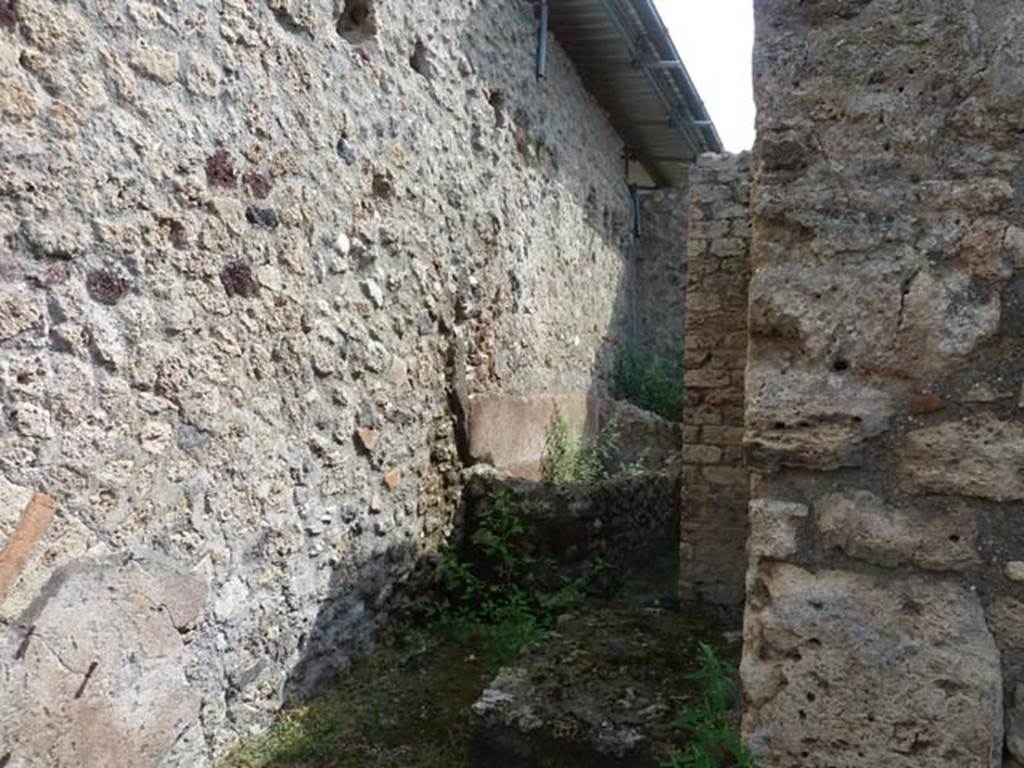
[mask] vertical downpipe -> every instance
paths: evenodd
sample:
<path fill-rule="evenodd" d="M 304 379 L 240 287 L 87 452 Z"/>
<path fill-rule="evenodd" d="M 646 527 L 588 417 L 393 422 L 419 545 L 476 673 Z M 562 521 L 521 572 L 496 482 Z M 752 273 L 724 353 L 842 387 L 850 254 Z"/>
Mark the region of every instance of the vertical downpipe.
<path fill-rule="evenodd" d="M 536 57 L 536 78 L 541 79 L 546 78 L 546 69 L 547 65 L 550 0 L 540 0 L 540 12 L 538 30 L 537 52 Z"/>
<path fill-rule="evenodd" d="M 634 219 L 633 226 L 633 232 L 634 238 L 638 239 L 642 236 L 641 221 L 641 210 L 639 190 L 637 184 L 630 184 L 629 188 L 633 206 Z"/>

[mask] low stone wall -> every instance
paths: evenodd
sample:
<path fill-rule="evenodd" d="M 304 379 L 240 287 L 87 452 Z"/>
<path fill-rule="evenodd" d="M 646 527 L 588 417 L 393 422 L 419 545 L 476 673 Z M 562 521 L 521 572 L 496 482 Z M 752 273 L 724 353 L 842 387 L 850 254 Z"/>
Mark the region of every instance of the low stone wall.
<path fill-rule="evenodd" d="M 741 603 L 744 595 L 744 548 L 747 536 L 748 477 L 743 454 L 744 375 L 747 343 L 747 289 L 750 273 L 750 180 L 749 155 L 703 156 L 691 172 L 686 310 L 685 404 L 683 418 L 683 478 L 680 555 L 681 565 L 680 593 L 687 598 L 698 597 L 720 603 Z"/>
<path fill-rule="evenodd" d="M 771 1 L 755 4 L 758 32 L 755 60 L 759 126 L 754 166 L 754 241 L 745 439 L 753 472 L 744 654 L 745 734 L 765 768 L 921 768 L 992 768 L 1024 764 L 1019 688 L 1024 679 L 1024 514 L 1024 345 L 1024 206 L 1021 147 L 1024 107 L 1024 7 L 1008 0 L 967 1 L 800 3 Z"/>
<path fill-rule="evenodd" d="M 472 475 L 464 493 L 465 533 L 471 537 L 480 508 L 493 503 L 494 495 L 507 494 L 525 528 L 519 542 L 530 556 L 576 571 L 598 558 L 615 565 L 620 572 L 632 572 L 651 567 L 652 563 L 671 553 L 670 543 L 675 539 L 678 529 L 679 476 L 676 472 L 645 473 L 641 475 L 616 477 L 586 485 L 553 485 L 510 477 L 482 467 Z"/>

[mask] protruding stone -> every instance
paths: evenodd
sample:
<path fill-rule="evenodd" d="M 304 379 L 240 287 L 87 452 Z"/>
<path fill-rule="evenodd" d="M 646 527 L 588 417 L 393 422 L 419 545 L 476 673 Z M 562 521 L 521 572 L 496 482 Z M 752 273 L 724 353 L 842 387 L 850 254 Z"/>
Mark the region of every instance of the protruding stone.
<path fill-rule="evenodd" d="M 751 500 L 749 505 L 750 517 L 750 536 L 748 540 L 748 552 L 752 558 L 766 558 L 783 559 L 795 553 L 797 549 L 797 530 L 801 519 L 807 518 L 808 506 L 801 504 L 760 498 Z"/>
<path fill-rule="evenodd" d="M 1011 561 L 1006 564 L 1005 572 L 1008 579 L 1015 582 L 1024 582 L 1024 561 Z"/>
<path fill-rule="evenodd" d="M 360 428 L 356 430 L 356 438 L 360 446 L 367 451 L 372 451 L 378 439 L 378 434 L 375 430 L 368 428 Z"/>
<path fill-rule="evenodd" d="M 851 557 L 884 566 L 911 565 L 932 570 L 958 570 L 980 563 L 976 547 L 977 530 L 974 517 L 969 511 L 930 513 L 914 509 L 902 509 L 891 506 L 868 490 L 826 495 L 815 503 L 817 525 L 825 549 L 838 548 Z"/>
<path fill-rule="evenodd" d="M 401 476 L 398 470 L 391 470 L 384 474 L 384 484 L 391 490 L 397 489 L 401 482 Z"/>
<path fill-rule="evenodd" d="M 1007 229 L 1004 238 L 1004 245 L 1011 257 L 1016 268 L 1020 270 L 1024 270 L 1024 229 L 1011 224 Z"/>
<path fill-rule="evenodd" d="M 758 387 L 759 378 L 748 384 L 747 434 L 744 438 L 756 466 L 812 467 L 818 470 L 857 466 L 863 462 L 862 446 L 869 439 L 881 433 L 888 427 L 895 408 L 891 395 L 864 382 L 848 377 L 838 377 L 825 372 L 818 374 L 793 372 L 787 374 L 771 373 L 775 384 L 771 388 Z M 769 374 L 753 365 L 750 375 Z"/>
<path fill-rule="evenodd" d="M 41 296 L 12 284 L 0 286 L 0 340 L 11 339 L 26 331 L 43 329 L 45 321 L 45 305 Z"/>
<path fill-rule="evenodd" d="M 986 415 L 972 420 L 953 421 L 909 433 L 898 454 L 901 460 L 900 473 L 911 491 L 921 494 L 948 494 L 981 498 L 997 501 L 1018 501 L 1024 499 L 1024 425 L 1001 421 L 993 416 Z"/>
<path fill-rule="evenodd" d="M 994 601 L 989 610 L 989 618 L 993 633 L 1001 647 L 1024 650 L 1024 602 L 1008 596 L 999 596 Z"/>
<path fill-rule="evenodd" d="M 366 297 L 371 300 L 374 306 L 378 309 L 384 307 L 385 298 L 383 290 L 375 280 L 367 279 L 361 283 L 362 290 Z"/>
<path fill-rule="evenodd" d="M 141 39 L 133 47 L 130 58 L 131 65 L 142 75 L 161 84 L 167 85 L 173 83 L 179 76 L 179 58 L 176 53 L 154 45 L 149 41 Z"/>
<path fill-rule="evenodd" d="M 279 226 L 280 222 L 277 212 L 273 208 L 269 208 L 256 206 L 248 206 L 245 211 L 246 218 L 249 223 L 259 227 L 270 229 L 275 229 Z"/>
<path fill-rule="evenodd" d="M 255 275 L 256 279 L 260 286 L 274 292 L 282 290 L 283 286 L 283 280 L 280 268 L 270 265 L 262 265 L 256 269 Z"/>

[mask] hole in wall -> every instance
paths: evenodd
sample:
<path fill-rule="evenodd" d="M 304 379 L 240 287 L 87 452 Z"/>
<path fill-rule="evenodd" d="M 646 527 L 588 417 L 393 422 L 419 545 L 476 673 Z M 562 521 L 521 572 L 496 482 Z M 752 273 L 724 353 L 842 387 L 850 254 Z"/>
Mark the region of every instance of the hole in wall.
<path fill-rule="evenodd" d="M 505 123 L 505 110 L 506 98 L 504 92 L 500 89 L 492 89 L 488 95 L 488 102 L 494 113 L 495 126 L 499 128 L 503 127 Z"/>
<path fill-rule="evenodd" d="M 832 367 L 835 372 L 844 372 L 848 370 L 850 366 L 849 361 L 841 357 L 837 357 L 833 362 Z"/>
<path fill-rule="evenodd" d="M 344 0 L 344 4 L 336 26 L 337 33 L 343 38 L 352 43 L 359 43 L 373 38 L 377 33 L 376 14 L 372 0 Z"/>
<path fill-rule="evenodd" d="M 430 59 L 430 52 L 427 46 L 418 38 L 414 45 L 413 52 L 410 56 L 409 61 L 410 66 L 415 72 L 428 79 L 432 77 L 433 69 Z"/>
<path fill-rule="evenodd" d="M 375 173 L 372 180 L 372 191 L 375 197 L 386 200 L 391 198 L 394 193 L 394 186 L 389 172 Z"/>

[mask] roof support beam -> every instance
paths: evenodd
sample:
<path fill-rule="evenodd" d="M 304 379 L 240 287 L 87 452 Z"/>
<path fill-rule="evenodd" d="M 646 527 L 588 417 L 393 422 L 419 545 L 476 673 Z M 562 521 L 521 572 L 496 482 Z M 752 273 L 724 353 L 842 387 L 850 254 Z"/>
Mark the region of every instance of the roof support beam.
<path fill-rule="evenodd" d="M 663 69 L 671 69 L 682 70 L 684 67 L 681 61 L 676 60 L 674 61 L 651 61 L 644 64 L 647 68 L 658 70 Z"/>
<path fill-rule="evenodd" d="M 643 71 L 671 117 L 679 121 L 680 131 L 695 157 L 701 154 L 700 144 L 683 125 L 682 115 L 678 113 L 678 109 L 673 98 L 668 94 L 651 69 L 644 67 Z M 618 30 L 635 61 L 642 61 L 646 58 L 645 53 L 638 51 L 628 25 L 616 3 L 615 0 L 599 0 L 614 25 Z"/>

